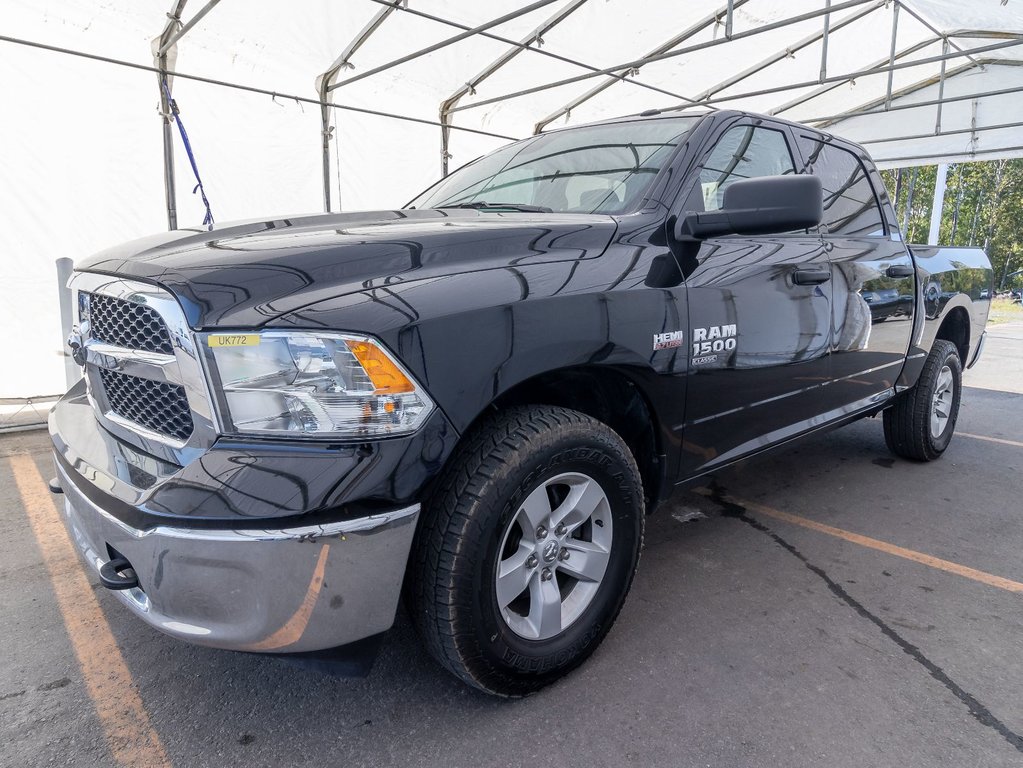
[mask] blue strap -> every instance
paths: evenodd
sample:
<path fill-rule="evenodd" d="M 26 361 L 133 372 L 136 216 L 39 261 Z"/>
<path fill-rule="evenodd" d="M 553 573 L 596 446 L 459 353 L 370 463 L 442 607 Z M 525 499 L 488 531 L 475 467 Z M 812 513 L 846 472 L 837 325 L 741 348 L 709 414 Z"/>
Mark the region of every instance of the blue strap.
<path fill-rule="evenodd" d="M 206 214 L 202 222 L 209 230 L 213 230 L 214 220 L 210 204 L 207 198 L 186 130 L 180 118 L 179 110 L 175 101 L 172 96 L 165 76 L 162 81 L 162 86 L 174 120 L 178 126 L 180 135 L 197 183 L 192 191 L 193 195 L 198 191 L 206 210 Z"/>

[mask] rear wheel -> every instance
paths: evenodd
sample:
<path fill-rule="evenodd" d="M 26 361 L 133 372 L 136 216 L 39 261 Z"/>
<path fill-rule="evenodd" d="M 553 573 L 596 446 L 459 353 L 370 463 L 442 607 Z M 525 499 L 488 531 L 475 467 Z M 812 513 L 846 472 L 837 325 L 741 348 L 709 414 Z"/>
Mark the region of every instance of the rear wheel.
<path fill-rule="evenodd" d="M 906 458 L 922 461 L 929 461 L 938 458 L 948 446 L 954 432 L 959 410 L 962 384 L 962 369 L 956 345 L 948 341 L 937 339 L 926 361 L 918 383 L 913 389 L 900 395 L 893 406 L 884 411 L 883 418 L 886 442 L 891 452 Z"/>
<path fill-rule="evenodd" d="M 511 696 L 528 695 L 564 675 L 590 655 L 610 629 L 630 588 L 642 541 L 644 511 L 641 478 L 630 451 L 618 435 L 601 422 L 569 409 L 543 406 L 508 409 L 485 422 L 469 438 L 425 504 L 423 524 L 417 536 L 410 565 L 408 599 L 415 623 L 429 651 L 444 666 L 467 683 L 491 693 Z"/>

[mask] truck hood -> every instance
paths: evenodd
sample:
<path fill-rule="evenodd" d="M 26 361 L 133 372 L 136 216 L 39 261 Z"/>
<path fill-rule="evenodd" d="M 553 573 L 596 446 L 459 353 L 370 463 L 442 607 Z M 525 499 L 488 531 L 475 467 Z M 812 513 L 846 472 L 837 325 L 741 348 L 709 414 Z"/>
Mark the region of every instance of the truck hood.
<path fill-rule="evenodd" d="M 604 252 L 616 229 L 616 220 L 607 215 L 498 212 L 455 209 L 441 210 L 424 209 L 313 215 L 219 225 L 212 230 L 188 229 L 158 234 L 111 248 L 77 264 L 77 269 L 157 283 L 177 296 L 192 327 L 257 327 L 310 304 L 368 288 L 471 271 L 595 257 Z"/>

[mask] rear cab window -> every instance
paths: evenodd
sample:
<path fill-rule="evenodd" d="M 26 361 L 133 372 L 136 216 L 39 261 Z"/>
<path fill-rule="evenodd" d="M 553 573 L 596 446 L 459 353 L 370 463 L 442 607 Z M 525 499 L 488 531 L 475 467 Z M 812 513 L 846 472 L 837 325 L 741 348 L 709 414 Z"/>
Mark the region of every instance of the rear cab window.
<path fill-rule="evenodd" d="M 799 146 L 805 158 L 804 172 L 811 172 L 821 180 L 824 194 L 824 215 L 821 225 L 821 234 L 853 237 L 882 237 L 886 234 L 881 207 L 863 164 L 855 154 L 840 146 L 826 142 L 817 137 L 799 135 Z"/>

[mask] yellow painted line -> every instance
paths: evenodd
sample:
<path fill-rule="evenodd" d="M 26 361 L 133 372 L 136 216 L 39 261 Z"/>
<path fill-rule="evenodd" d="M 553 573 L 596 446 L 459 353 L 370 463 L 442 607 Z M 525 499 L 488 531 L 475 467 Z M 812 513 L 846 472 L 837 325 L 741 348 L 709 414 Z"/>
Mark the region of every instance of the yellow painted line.
<path fill-rule="evenodd" d="M 1021 442 L 1000 438 L 990 437 L 961 432 L 954 433 L 958 436 L 984 441 L 1007 445 L 1020 448 L 1023 448 L 1023 442 Z"/>
<path fill-rule="evenodd" d="M 818 522 L 810 519 L 782 511 L 756 502 L 739 499 L 726 495 L 721 498 L 755 513 L 769 517 L 832 536 L 840 539 L 963 577 L 994 587 L 1023 595 L 1023 583 L 1018 582 L 939 558 Z M 709 497 L 711 493 L 703 488 L 696 491 Z"/>
<path fill-rule="evenodd" d="M 295 643 L 302 637 L 309 622 L 323 584 L 326 563 L 329 550 L 329 544 L 323 544 L 320 551 L 309 586 L 304 597 L 303 601 L 293 615 L 275 632 L 265 639 L 251 646 L 250 651 L 268 651 L 279 650 Z"/>
<path fill-rule="evenodd" d="M 113 758 L 120 765 L 154 768 L 171 764 L 158 736 L 153 727 L 96 597 L 80 565 L 78 556 L 67 532 L 54 507 L 51 495 L 44 480 L 31 458 L 25 455 L 13 455 L 9 460 L 22 501 L 51 579 L 53 591 L 79 664 L 86 687 L 100 721 Z"/>

